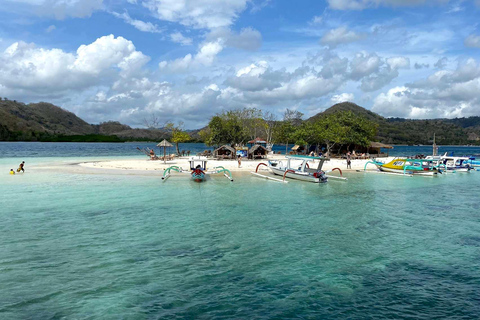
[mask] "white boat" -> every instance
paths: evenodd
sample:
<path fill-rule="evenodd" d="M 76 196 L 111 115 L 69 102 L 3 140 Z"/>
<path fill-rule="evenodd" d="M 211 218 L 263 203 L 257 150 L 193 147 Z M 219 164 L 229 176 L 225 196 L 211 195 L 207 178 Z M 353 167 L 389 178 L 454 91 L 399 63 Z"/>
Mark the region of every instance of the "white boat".
<path fill-rule="evenodd" d="M 443 156 L 427 156 L 426 159 L 430 159 L 437 162 L 436 166 L 441 169 L 452 172 L 468 172 L 473 169 L 473 166 L 469 163 L 470 159 L 469 157 L 449 156 L 448 157 L 446 152 Z"/>
<path fill-rule="evenodd" d="M 323 157 L 316 157 L 296 155 L 286 156 L 286 161 L 268 161 L 268 165 L 264 163 L 260 163 L 257 167 L 256 173 L 260 165 L 265 165 L 276 175 L 282 176 L 284 180 L 285 177 L 315 183 L 323 183 L 328 181 L 328 178 L 336 178 L 344 180 L 348 180 L 346 178 L 327 175 L 322 169 L 324 162 L 329 160 Z M 342 174 L 341 170 L 338 167 L 329 171 L 337 170 Z"/>

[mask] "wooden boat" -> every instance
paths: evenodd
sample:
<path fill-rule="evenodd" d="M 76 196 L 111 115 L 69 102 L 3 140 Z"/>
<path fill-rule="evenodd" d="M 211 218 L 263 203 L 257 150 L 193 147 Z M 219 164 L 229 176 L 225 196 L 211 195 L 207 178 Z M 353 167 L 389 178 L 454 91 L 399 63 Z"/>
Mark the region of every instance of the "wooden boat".
<path fill-rule="evenodd" d="M 368 164 L 374 164 L 380 171 L 384 172 L 400 174 L 416 175 L 431 176 L 441 173 L 441 169 L 435 166 L 437 161 L 430 159 L 421 159 L 399 158 L 394 158 L 393 160 L 387 163 L 375 162 L 370 161 L 366 163 L 364 168 L 365 170 Z"/>
<path fill-rule="evenodd" d="M 172 171 L 180 173 L 189 173 L 193 181 L 197 182 L 201 182 L 205 181 L 208 174 L 218 174 L 223 173 L 223 175 L 231 181 L 234 181 L 230 171 L 220 166 L 212 168 L 211 170 L 207 170 L 207 158 L 199 156 L 197 157 L 192 157 L 188 160 L 189 164 L 189 170 L 184 170 L 183 168 L 176 166 L 172 166 L 166 169 L 165 170 L 161 180 L 167 180 L 170 176 Z"/>
<path fill-rule="evenodd" d="M 346 178 L 327 175 L 322 169 L 324 162 L 329 160 L 327 158 L 296 155 L 286 156 L 286 162 L 282 161 L 268 161 L 268 165 L 264 163 L 260 163 L 257 167 L 255 174 L 259 175 L 258 173 L 258 168 L 262 165 L 266 166 L 276 175 L 282 176 L 285 181 L 285 177 L 315 183 L 324 183 L 328 181 L 328 178 L 335 178 L 343 180 L 347 180 Z M 316 159 L 318 162 L 317 168 L 310 168 L 309 162 L 315 164 Z M 338 167 L 329 171 L 337 170 L 342 174 L 341 170 Z"/>

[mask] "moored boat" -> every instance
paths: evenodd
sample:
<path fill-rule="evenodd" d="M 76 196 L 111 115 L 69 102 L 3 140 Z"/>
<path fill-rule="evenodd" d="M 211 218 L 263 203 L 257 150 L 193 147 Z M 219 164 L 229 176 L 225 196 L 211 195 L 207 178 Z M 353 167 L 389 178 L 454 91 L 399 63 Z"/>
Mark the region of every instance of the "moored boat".
<path fill-rule="evenodd" d="M 328 181 L 328 178 L 338 178 L 346 181 L 346 178 L 326 175 L 326 171 L 322 170 L 324 162 L 329 160 L 327 158 L 297 155 L 293 155 L 291 156 L 286 156 L 286 162 L 282 161 L 268 161 L 268 165 L 264 163 L 260 163 L 257 167 L 256 174 L 259 166 L 264 165 L 268 167 L 275 175 L 283 176 L 283 179 L 288 178 L 310 182 L 317 183 L 323 183 Z M 319 161 L 315 168 L 311 168 L 309 163 L 313 163 L 315 166 L 315 161 Z M 329 171 L 335 170 L 335 169 L 342 173 L 338 167 Z"/>
<path fill-rule="evenodd" d="M 367 162 L 365 165 L 365 169 L 368 164 L 374 164 L 380 171 L 389 173 L 404 174 L 415 175 L 432 176 L 441 173 L 441 169 L 435 166 L 436 161 L 431 159 L 421 159 L 399 158 L 395 158 L 388 163 L 372 162 Z"/>

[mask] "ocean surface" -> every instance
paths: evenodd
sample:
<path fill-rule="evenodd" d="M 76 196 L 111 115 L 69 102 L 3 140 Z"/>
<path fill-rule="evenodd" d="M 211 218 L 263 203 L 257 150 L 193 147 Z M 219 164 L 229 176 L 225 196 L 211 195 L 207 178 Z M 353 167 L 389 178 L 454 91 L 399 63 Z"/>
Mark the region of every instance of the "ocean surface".
<path fill-rule="evenodd" d="M 409 177 L 351 172 L 348 182 L 332 181 L 321 185 L 295 181 L 285 185 L 235 173 L 233 183 L 222 177 L 212 177 L 204 183 L 195 183 L 185 176 L 173 176 L 165 182 L 154 176 L 79 173 L 67 170 L 52 170 L 45 166 L 50 163 L 67 163 L 93 159 L 130 157 L 145 158 L 135 149 L 149 144 L 0 143 L 0 319 L 443 319 L 480 319 L 480 172 L 447 174 L 436 177 Z M 401 148 L 406 155 L 430 153 L 431 147 L 395 147 L 390 154 Z M 440 152 L 479 154 L 479 148 L 441 147 Z M 23 159 L 26 163 L 26 173 L 9 176 L 8 169 L 17 167 Z M 203 151 L 204 146 L 185 145 L 191 149 Z"/>

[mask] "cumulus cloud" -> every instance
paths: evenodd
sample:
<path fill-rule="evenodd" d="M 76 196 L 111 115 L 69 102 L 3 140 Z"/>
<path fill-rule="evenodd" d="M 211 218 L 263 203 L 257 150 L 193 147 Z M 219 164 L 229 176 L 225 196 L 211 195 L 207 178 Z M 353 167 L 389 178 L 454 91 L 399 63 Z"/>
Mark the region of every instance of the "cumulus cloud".
<path fill-rule="evenodd" d="M 338 10 L 362 10 L 368 8 L 382 6 L 394 6 L 392 7 L 401 6 L 412 6 L 416 5 L 429 4 L 433 2 L 440 3 L 445 3 L 450 0 L 326 0 L 329 4 L 330 8 Z"/>
<path fill-rule="evenodd" d="M 28 90 L 40 95 L 58 93 L 67 90 L 81 90 L 99 84 L 115 75 L 129 76 L 136 73 L 144 64 L 148 62 L 149 58 L 140 52 L 135 50 L 133 43 L 121 37 L 116 38 L 112 35 L 99 38 L 94 42 L 88 45 L 81 45 L 75 53 L 71 53 L 58 49 L 48 49 L 38 48 L 33 44 L 28 44 L 24 42 L 17 42 L 8 47 L 0 56 L 0 83 L 8 94 L 23 90 Z"/>
<path fill-rule="evenodd" d="M 334 47 L 340 44 L 349 43 L 357 41 L 364 39 L 366 35 L 362 33 L 357 33 L 353 31 L 349 30 L 345 27 L 341 27 L 328 31 L 321 39 L 321 43 L 329 46 Z"/>
<path fill-rule="evenodd" d="M 191 45 L 193 41 L 192 38 L 190 38 L 183 36 L 183 34 L 179 32 L 175 32 L 171 34 L 170 33 L 170 37 L 173 42 L 178 43 L 184 46 L 189 45 Z"/>
<path fill-rule="evenodd" d="M 332 96 L 331 101 L 334 105 L 335 104 L 343 102 L 350 102 L 354 101 L 354 94 L 350 93 L 343 93 L 341 94 L 340 94 Z"/>
<path fill-rule="evenodd" d="M 379 94 L 375 99 L 372 110 L 386 116 L 414 118 L 462 117 L 476 115 L 480 112 L 480 100 L 478 93 L 480 90 L 480 63 L 474 59 L 470 58 L 459 62 L 454 70 L 443 70 L 437 71 L 425 79 L 414 82 L 402 87 L 396 87 L 389 90 L 388 92 Z"/>
<path fill-rule="evenodd" d="M 480 48 L 480 36 L 472 34 L 465 39 L 464 43 L 466 47 L 476 48 Z"/>
<path fill-rule="evenodd" d="M 256 50 L 261 47 L 262 41 L 262 37 L 259 31 L 249 27 L 248 28 L 244 28 L 237 32 L 234 31 L 229 28 L 217 28 L 210 31 L 206 36 L 206 41 L 222 41 L 225 45 L 225 46 L 237 48 L 245 50 Z"/>
<path fill-rule="evenodd" d="M 212 0 L 208 1 L 188 0 L 179 1 L 165 0 L 143 0 L 143 5 L 151 11 L 158 19 L 173 22 L 177 22 L 186 26 L 197 28 L 211 29 L 221 27 L 227 27 L 233 24 L 240 13 L 245 10 L 248 0 L 231 0 L 227 1 L 221 0 Z"/>
<path fill-rule="evenodd" d="M 207 42 L 201 45 L 197 53 L 193 56 L 192 54 L 188 54 L 182 58 L 177 59 L 169 62 L 163 61 L 158 64 L 161 69 L 167 69 L 173 72 L 183 72 L 191 68 L 197 68 L 203 66 L 210 66 L 213 62 L 218 53 L 222 51 L 224 47 L 220 40 L 215 42 Z"/>
<path fill-rule="evenodd" d="M 143 32 L 157 33 L 161 33 L 163 31 L 159 29 L 157 25 L 153 24 L 150 22 L 145 22 L 140 20 L 134 19 L 131 18 L 127 12 L 122 13 L 122 14 L 114 12 L 112 14 L 116 17 L 121 19 L 125 21 L 127 23 L 133 26 L 137 29 Z"/>

